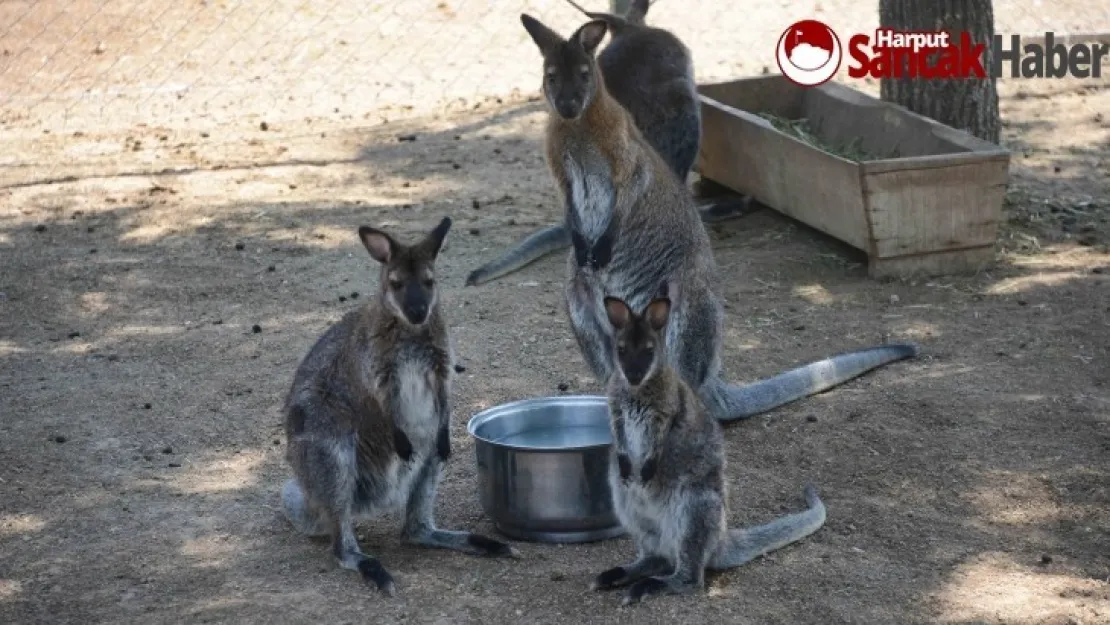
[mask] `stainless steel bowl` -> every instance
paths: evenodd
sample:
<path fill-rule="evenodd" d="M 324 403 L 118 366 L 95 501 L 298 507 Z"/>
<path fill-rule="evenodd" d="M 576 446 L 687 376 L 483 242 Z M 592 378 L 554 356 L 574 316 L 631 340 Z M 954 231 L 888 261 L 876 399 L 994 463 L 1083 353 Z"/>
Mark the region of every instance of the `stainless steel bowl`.
<path fill-rule="evenodd" d="M 500 532 L 514 539 L 556 543 L 571 543 L 601 540 L 618 536 L 624 532 L 613 510 L 608 480 L 611 438 L 606 397 L 601 396 L 559 396 L 523 400 L 492 407 L 473 416 L 468 423 L 468 431 L 475 439 L 479 489 L 481 504 Z"/>

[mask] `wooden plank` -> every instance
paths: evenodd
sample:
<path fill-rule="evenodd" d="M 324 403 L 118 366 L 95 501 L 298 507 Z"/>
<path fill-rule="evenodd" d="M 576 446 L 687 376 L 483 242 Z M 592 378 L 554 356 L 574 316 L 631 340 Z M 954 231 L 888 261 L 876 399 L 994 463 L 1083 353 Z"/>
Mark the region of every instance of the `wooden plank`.
<path fill-rule="evenodd" d="M 775 129 L 768 121 L 750 113 L 723 104 L 701 95 L 703 123 L 702 140 L 698 157 L 698 171 L 704 177 L 743 193 L 749 193 L 762 203 L 862 250 L 868 251 L 868 231 L 860 180 L 859 164 L 826 153 Z"/>
<path fill-rule="evenodd" d="M 884 258 L 939 251 L 963 249 L 993 243 L 997 232 L 1008 175 L 1008 161 L 995 160 L 982 163 L 925 169 L 910 169 L 898 171 L 864 172 L 862 179 L 871 234 L 871 256 Z"/>
<path fill-rule="evenodd" d="M 868 275 L 872 278 L 904 278 L 914 276 L 926 277 L 930 276 L 977 272 L 990 267 L 996 258 L 993 244 L 988 246 L 915 255 L 887 258 L 869 258 L 868 267 Z"/>
<path fill-rule="evenodd" d="M 792 83 L 780 75 L 766 75 L 723 82 L 698 85 L 698 93 L 725 105 L 752 113 L 764 112 L 788 119 L 797 119 L 802 116 L 805 89 Z"/>

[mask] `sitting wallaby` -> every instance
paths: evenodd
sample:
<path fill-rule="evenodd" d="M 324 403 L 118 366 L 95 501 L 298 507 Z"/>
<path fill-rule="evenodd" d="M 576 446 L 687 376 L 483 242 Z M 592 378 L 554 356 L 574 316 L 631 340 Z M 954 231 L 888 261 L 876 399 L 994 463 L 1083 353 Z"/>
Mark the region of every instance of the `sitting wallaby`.
<path fill-rule="evenodd" d="M 568 0 L 576 8 L 591 18 L 606 21 L 611 33 L 611 41 L 598 56 L 598 64 L 607 90 L 629 113 L 645 138 L 684 185 L 695 162 L 700 144 L 701 114 L 690 51 L 681 40 L 667 30 L 646 25 L 644 20 L 650 5 L 648 0 L 633 0 L 624 16 L 589 12 Z M 469 274 L 466 285 L 476 286 L 512 273 L 550 253 L 570 246 L 572 242 L 565 223 L 544 227 L 530 235 L 515 247 Z M 698 208 L 702 219 L 706 223 L 722 221 L 738 216 L 748 207 L 750 198 L 744 196 L 734 200 L 722 199 Z"/>
<path fill-rule="evenodd" d="M 419 243 L 407 247 L 383 231 L 364 226 L 357 231 L 370 256 L 381 264 L 379 292 L 368 304 L 347 314 L 321 336 L 299 365 L 284 408 L 288 459 L 295 477 L 283 484 L 282 499 L 284 513 L 297 530 L 308 535 L 331 535 L 333 554 L 342 567 L 358 571 L 364 579 L 392 596 L 394 581 L 377 559 L 361 552 L 353 527 L 358 519 L 404 506 L 403 541 L 415 545 L 453 549 L 479 555 L 515 555 L 511 546 L 478 534 L 438 529 L 433 522 L 433 506 L 441 470 L 450 453 L 451 382 L 454 371 L 447 328 L 439 304 L 433 266 L 452 221 L 446 218 Z"/>
<path fill-rule="evenodd" d="M 718 292 L 720 281 L 707 232 L 685 187 L 646 140 L 626 110 L 608 92 L 593 55 L 608 26 L 598 19 L 582 25 L 567 41 L 534 18 L 524 14 L 520 19 L 545 58 L 543 89 L 549 109 L 546 130 L 546 161 L 565 203 L 565 217 L 574 248 L 568 257 L 568 280 L 565 292 L 570 322 L 586 362 L 601 384 L 607 383 L 614 370 L 611 329 L 604 321 L 603 295 L 612 295 L 642 309 L 653 297 L 667 296 L 674 305 L 665 337 L 670 361 L 718 420 L 742 419 L 828 389 L 881 365 L 916 355 L 916 347 L 906 344 L 875 347 L 822 360 L 744 387 L 727 384 L 719 375 L 723 328 L 723 308 Z"/>
<path fill-rule="evenodd" d="M 811 535 L 825 523 L 826 509 L 811 485 L 804 488 L 808 509 L 753 528 L 729 530 L 727 522 L 728 504 L 724 439 L 720 425 L 706 414 L 701 401 L 668 363 L 663 341 L 671 304 L 667 298 L 653 299 L 640 315 L 631 311 L 625 302 L 613 297 L 604 299 L 610 324 L 615 330 L 615 358 L 619 366 L 608 387 L 610 422 L 613 440 L 609 479 L 616 514 L 635 542 L 639 553 L 634 563 L 609 569 L 598 575 L 592 586 L 597 591 L 631 585 L 623 603 L 637 602 L 645 596 L 660 593 L 688 593 L 703 587 L 705 569 L 730 569 Z"/>

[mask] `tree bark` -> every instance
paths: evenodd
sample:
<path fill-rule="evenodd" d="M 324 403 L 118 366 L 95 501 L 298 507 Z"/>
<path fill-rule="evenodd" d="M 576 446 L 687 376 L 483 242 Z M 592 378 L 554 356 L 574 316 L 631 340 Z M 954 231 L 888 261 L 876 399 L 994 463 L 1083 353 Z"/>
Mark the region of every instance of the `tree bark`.
<path fill-rule="evenodd" d="M 989 75 L 992 57 L 991 46 L 994 34 L 994 25 L 992 0 L 879 0 L 880 23 L 882 27 L 903 31 L 949 31 L 952 41 L 958 41 L 960 32 L 967 31 L 974 42 L 986 44 L 983 65 L 989 76 L 984 79 L 972 78 L 948 80 L 913 78 L 885 78 L 881 80 L 881 99 L 902 105 L 912 111 L 996 144 L 1000 141 L 1000 121 L 995 77 Z"/>

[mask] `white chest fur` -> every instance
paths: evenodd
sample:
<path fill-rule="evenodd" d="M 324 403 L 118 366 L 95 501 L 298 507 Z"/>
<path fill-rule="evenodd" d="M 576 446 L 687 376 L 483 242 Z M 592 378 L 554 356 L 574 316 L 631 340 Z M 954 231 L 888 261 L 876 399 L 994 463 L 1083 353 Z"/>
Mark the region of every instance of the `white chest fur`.
<path fill-rule="evenodd" d="M 608 172 L 608 166 L 598 163 L 596 168 L 581 164 L 567 155 L 564 160 L 564 168 L 568 183 L 569 200 L 577 216 L 581 232 L 588 241 L 595 241 L 602 236 L 609 224 L 612 214 L 615 195 L 611 178 Z"/>

